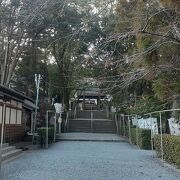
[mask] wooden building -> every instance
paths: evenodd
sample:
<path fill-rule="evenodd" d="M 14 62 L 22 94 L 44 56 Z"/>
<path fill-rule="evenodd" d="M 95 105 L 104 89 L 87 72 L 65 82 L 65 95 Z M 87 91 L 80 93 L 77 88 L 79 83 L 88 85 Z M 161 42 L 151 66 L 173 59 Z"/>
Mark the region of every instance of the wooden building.
<path fill-rule="evenodd" d="M 4 138 L 4 142 L 15 142 L 24 140 L 25 134 L 25 132 L 29 131 L 30 133 L 32 130 L 33 118 L 33 114 L 35 109 L 35 105 L 32 99 L 12 89 L 8 88 L 4 86 L 0 86 L 0 133 L 3 120 L 4 115 L 3 117 L 4 108 L 5 106 L 5 119 Z"/>

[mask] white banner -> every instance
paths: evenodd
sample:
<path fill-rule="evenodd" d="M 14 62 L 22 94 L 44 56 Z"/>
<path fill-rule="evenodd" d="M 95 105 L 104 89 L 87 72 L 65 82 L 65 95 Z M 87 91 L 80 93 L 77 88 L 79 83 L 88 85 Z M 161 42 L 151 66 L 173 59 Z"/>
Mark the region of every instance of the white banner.
<path fill-rule="evenodd" d="M 132 124 L 137 126 L 139 128 L 145 129 L 149 129 L 151 130 L 152 128 L 152 133 L 154 134 L 158 134 L 158 129 L 157 118 L 149 118 L 143 119 L 145 118 L 137 119 L 133 118 L 132 120 Z"/>
<path fill-rule="evenodd" d="M 174 118 L 169 118 L 171 119 L 168 119 L 170 130 L 171 135 L 180 135 L 180 122 L 176 122 L 178 121 Z"/>

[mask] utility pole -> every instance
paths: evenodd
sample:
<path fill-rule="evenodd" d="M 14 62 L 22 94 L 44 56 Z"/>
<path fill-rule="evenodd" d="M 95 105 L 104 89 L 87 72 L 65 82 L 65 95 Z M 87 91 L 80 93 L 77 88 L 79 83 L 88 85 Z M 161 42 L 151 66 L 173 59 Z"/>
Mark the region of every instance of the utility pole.
<path fill-rule="evenodd" d="M 41 76 L 42 75 L 38 74 L 39 75 L 35 74 L 35 78 L 36 92 L 36 103 L 35 114 L 33 126 L 33 137 L 32 142 L 34 143 L 35 134 L 36 128 L 37 114 L 38 105 L 39 97 L 39 92 L 40 84 Z"/>

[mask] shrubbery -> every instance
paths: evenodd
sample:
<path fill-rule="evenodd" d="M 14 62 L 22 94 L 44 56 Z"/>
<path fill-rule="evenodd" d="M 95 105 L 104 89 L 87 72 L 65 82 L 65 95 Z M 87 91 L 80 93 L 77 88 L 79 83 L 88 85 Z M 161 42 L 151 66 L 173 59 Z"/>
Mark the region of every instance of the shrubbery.
<path fill-rule="evenodd" d="M 180 166 L 180 136 L 176 136 L 164 134 L 163 137 L 163 152 L 164 160 L 165 160 L 178 166 L 179 168 Z M 154 145 L 158 155 L 161 156 L 161 137 L 160 135 L 156 135 L 154 138 Z"/>
<path fill-rule="evenodd" d="M 151 130 L 147 129 L 142 129 L 138 128 L 136 129 L 135 127 L 131 127 L 131 140 L 132 144 L 138 145 L 141 149 L 151 149 Z M 125 134 L 128 138 L 129 136 L 129 130 L 127 126 L 125 129 Z M 123 131 L 124 130 L 120 131 L 123 132 Z M 122 132 L 121 134 L 123 134 Z"/>
<path fill-rule="evenodd" d="M 42 127 L 37 129 L 38 137 L 38 143 L 39 143 L 41 147 L 45 147 L 46 141 L 46 127 Z M 53 142 L 54 138 L 54 128 L 50 127 L 48 129 L 48 142 L 49 144 Z"/>
<path fill-rule="evenodd" d="M 131 140 L 132 144 L 138 145 L 141 149 L 151 149 L 151 130 L 149 129 L 143 129 L 137 128 L 137 130 L 135 126 L 131 126 Z M 129 137 L 129 127 L 127 126 L 125 126 L 125 129 L 122 125 L 119 129 L 120 134 L 123 135 L 124 135 L 124 129 L 125 131 L 125 136 L 128 137 Z"/>
<path fill-rule="evenodd" d="M 136 128 L 131 128 L 131 143 L 137 145 L 137 139 L 136 132 Z"/>
<path fill-rule="evenodd" d="M 137 129 L 138 139 L 138 146 L 142 149 L 151 149 L 151 130 L 147 129 Z"/>
<path fill-rule="evenodd" d="M 131 126 L 131 140 L 132 144 L 138 145 L 141 149 L 151 149 L 151 130 L 149 129 L 143 129 L 137 128 L 137 130 L 135 126 Z M 119 129 L 120 134 L 123 135 L 124 135 L 124 129 L 125 131 L 125 136 L 128 137 L 129 137 L 129 127 L 127 126 L 125 126 L 125 129 L 122 125 Z"/>

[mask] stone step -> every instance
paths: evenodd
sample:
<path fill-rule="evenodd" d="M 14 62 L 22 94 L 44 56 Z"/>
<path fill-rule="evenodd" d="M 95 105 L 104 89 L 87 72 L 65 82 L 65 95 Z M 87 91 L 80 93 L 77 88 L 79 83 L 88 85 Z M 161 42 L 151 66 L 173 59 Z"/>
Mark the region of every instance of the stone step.
<path fill-rule="evenodd" d="M 101 126 L 102 127 L 98 126 L 100 127 L 96 126 L 93 125 L 93 127 L 92 125 L 93 129 L 98 129 L 102 130 L 100 129 L 110 130 L 108 129 L 112 130 L 116 130 L 117 129 L 113 126 L 114 127 Z"/>
<path fill-rule="evenodd" d="M 9 143 L 5 143 L 1 146 L 4 148 L 9 146 Z"/>
<path fill-rule="evenodd" d="M 74 130 L 69 130 L 69 132 L 78 132 L 87 133 L 91 133 L 92 132 L 91 129 L 86 129 L 88 130 L 84 129 L 72 129 Z"/>
<path fill-rule="evenodd" d="M 16 149 L 16 147 L 14 146 L 10 146 L 6 147 L 3 147 L 2 152 L 2 154 L 7 153 Z"/>
<path fill-rule="evenodd" d="M 88 132 L 105 133 L 117 133 L 117 131 L 116 126 L 114 121 L 102 121 L 104 120 L 98 121 L 93 121 L 93 123 L 91 124 L 91 121 L 76 120 L 72 120 L 70 121 L 69 122 L 69 132 Z M 91 130 L 91 125 L 92 127 L 92 128 Z"/>
<path fill-rule="evenodd" d="M 16 149 L 11 151 L 10 151 L 2 154 L 2 161 L 4 161 L 12 157 L 19 155 L 22 151 L 21 149 Z"/>
<path fill-rule="evenodd" d="M 116 134 L 117 133 L 116 130 L 112 131 L 114 130 L 94 130 L 94 128 L 92 132 L 95 133 L 105 133 Z"/>
<path fill-rule="evenodd" d="M 89 110 L 85 111 L 78 111 L 76 115 L 76 118 L 81 118 L 90 119 L 91 117 L 91 112 L 92 112 L 93 119 L 106 119 L 107 117 L 107 115 L 105 111 L 94 111 L 96 110 L 92 111 L 88 111 Z"/>
<path fill-rule="evenodd" d="M 58 136 L 57 137 L 57 141 L 90 141 L 107 142 L 126 142 L 126 140 L 118 135 L 113 133 L 91 133 L 93 132 L 89 133 L 85 133 L 81 132 L 80 133 L 76 132 L 74 133 L 63 133 Z"/>
<path fill-rule="evenodd" d="M 116 127 L 115 124 L 107 123 L 104 122 L 104 125 L 102 121 L 101 125 L 100 123 L 98 124 L 94 122 L 93 125 L 97 127 Z"/>

